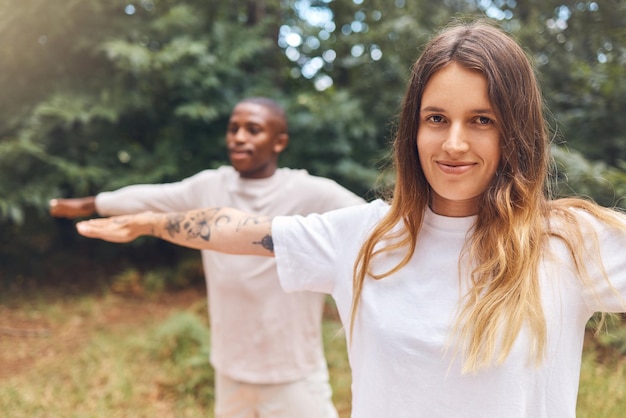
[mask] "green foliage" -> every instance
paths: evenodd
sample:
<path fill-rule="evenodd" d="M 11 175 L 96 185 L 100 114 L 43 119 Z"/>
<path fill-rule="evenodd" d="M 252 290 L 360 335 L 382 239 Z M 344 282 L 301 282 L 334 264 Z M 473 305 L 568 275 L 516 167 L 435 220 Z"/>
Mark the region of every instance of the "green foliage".
<path fill-rule="evenodd" d="M 164 387 L 179 397 L 190 395 L 203 405 L 211 404 L 214 399 L 214 371 L 209 361 L 210 350 L 209 345 L 209 328 L 197 315 L 187 312 L 181 312 L 170 317 L 157 330 L 154 343 L 154 352 L 156 357 L 166 363 L 166 367 L 171 370 L 168 381 L 164 383 Z"/>
<path fill-rule="evenodd" d="M 568 196 L 577 195 L 592 198 L 604 206 L 618 206 L 626 209 L 626 171 L 611 166 L 603 162 L 593 162 L 584 158 L 581 153 L 559 146 L 553 146 L 552 151 L 556 164 L 556 187 L 554 191 L 557 196 Z"/>
<path fill-rule="evenodd" d="M 623 322 L 614 321 L 608 328 L 607 332 L 600 334 L 598 338 L 600 344 L 606 347 L 610 347 L 618 352 L 622 355 L 626 355 L 626 327 Z"/>
<path fill-rule="evenodd" d="M 37 230 L 49 234 L 53 242 L 73 228 L 71 224 L 54 222 L 46 214 L 47 201 L 54 197 L 83 196 L 133 183 L 151 183 L 177 180 L 208 167 L 214 167 L 225 162 L 223 139 L 226 121 L 235 102 L 245 95 L 271 91 L 277 61 L 266 62 L 280 51 L 267 35 L 271 20 L 251 26 L 239 20 L 243 6 L 196 1 L 174 2 L 162 1 L 144 2 L 130 15 L 124 12 L 124 4 L 96 0 L 58 4 L 33 0 L 9 1 L 0 12 L 12 11 L 0 21 L 0 38 L 6 55 L 0 75 L 0 108 L 6 117 L 0 123 L 0 221 L 6 225 L 4 237 L 19 252 L 26 256 L 35 250 L 26 231 L 25 222 L 38 224 Z M 0 249 L 3 254 L 13 249 Z M 258 63 L 268 64 L 257 68 Z"/>
<path fill-rule="evenodd" d="M 364 194 L 371 189 L 379 174 L 376 166 L 382 152 L 376 140 L 378 132 L 373 122 L 368 120 L 358 100 L 343 92 L 331 95 L 326 92 L 316 92 L 297 95 L 296 101 L 288 110 L 290 121 L 291 140 L 289 146 L 289 151 L 282 157 L 282 164 L 294 167 L 305 167 L 313 174 L 333 178 L 358 193 Z"/>
<path fill-rule="evenodd" d="M 558 27 L 547 30 L 544 34 L 547 38 L 540 71 L 544 74 L 546 96 L 567 142 L 591 159 L 600 159 L 613 166 L 619 166 L 620 162 L 626 160 L 626 120 L 619 116 L 626 108 L 626 28 L 624 24 L 626 17 L 626 5 L 623 1 L 603 0 L 594 5 L 590 2 L 579 2 L 567 9 L 568 17 L 566 28 Z M 557 16 L 565 9 L 555 8 Z"/>
<path fill-rule="evenodd" d="M 157 266 L 151 265 L 145 272 L 135 266 L 128 267 L 112 275 L 110 286 L 111 290 L 115 293 L 136 296 L 159 294 L 165 291 L 179 290 L 204 281 L 202 265 L 200 259 L 195 252 L 193 257 L 179 257 L 178 262 L 171 265 Z"/>
<path fill-rule="evenodd" d="M 49 219 L 46 206 L 49 198 L 84 196 L 130 184 L 176 181 L 199 171 L 226 163 L 224 132 L 232 106 L 244 96 L 269 95 L 284 104 L 290 120 L 290 144 L 280 163 L 332 178 L 370 198 L 381 185 L 389 182 L 388 151 L 410 66 L 431 33 L 454 19 L 490 16 L 522 41 L 536 64 L 552 116 L 556 139 L 578 153 L 556 153 L 559 165 L 558 194 L 586 194 L 605 204 L 622 203 L 626 152 L 626 64 L 626 2 L 613 0 L 567 2 L 530 0 L 526 2 L 445 0 L 441 2 L 366 0 L 361 2 L 300 0 L 252 2 L 247 1 L 155 0 L 131 3 L 100 0 L 71 0 L 59 3 L 42 0 L 5 0 L 0 6 L 0 47 L 3 51 L 0 90 L 0 221 L 3 231 L 0 254 L 23 266 L 33 257 L 45 257 L 52 251 L 70 248 L 87 256 L 109 261 L 127 250 L 94 243 L 79 249 L 72 223 Z M 316 21 L 312 11 L 328 17 Z"/>

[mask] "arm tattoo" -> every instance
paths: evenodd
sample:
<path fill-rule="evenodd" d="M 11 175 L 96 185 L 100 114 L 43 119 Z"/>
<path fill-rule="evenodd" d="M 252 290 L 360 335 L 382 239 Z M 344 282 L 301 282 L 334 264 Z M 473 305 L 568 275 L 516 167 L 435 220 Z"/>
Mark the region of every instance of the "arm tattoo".
<path fill-rule="evenodd" d="M 239 222 L 237 226 L 237 230 L 241 229 L 240 228 L 250 224 L 259 224 L 265 222 L 269 222 L 270 218 L 266 216 L 250 216 L 243 219 Z"/>
<path fill-rule="evenodd" d="M 227 215 L 218 215 L 220 208 L 216 208 L 214 209 L 209 209 L 199 212 L 185 221 L 183 227 L 186 232 L 188 239 L 199 238 L 205 241 L 210 241 L 211 233 L 212 228 L 217 228 L 221 225 L 224 225 L 230 223 L 230 217 Z"/>
<path fill-rule="evenodd" d="M 264 216 L 253 216 L 242 219 L 237 226 L 237 230 L 241 229 L 240 228 L 250 224 L 259 224 L 264 223 L 271 222 L 271 218 Z M 252 243 L 256 245 L 260 245 L 272 253 L 274 253 L 274 245 L 272 236 L 270 234 L 266 234 L 260 241 L 253 241 Z"/>
<path fill-rule="evenodd" d="M 272 253 L 274 253 L 274 245 L 272 236 L 268 234 L 264 236 L 261 240 L 262 241 L 253 241 L 253 244 L 261 245 L 262 247 L 266 249 Z"/>
<path fill-rule="evenodd" d="M 174 235 L 180 232 L 180 222 L 184 219 L 184 215 L 175 213 L 167 216 L 166 221 L 165 229 L 168 233 L 170 237 L 174 237 Z"/>
<path fill-rule="evenodd" d="M 186 231 L 188 239 L 199 237 L 207 242 L 210 238 L 211 232 L 211 226 L 218 226 L 221 224 L 228 223 L 230 220 L 228 216 L 222 215 L 215 217 L 220 208 L 215 208 L 201 211 L 195 215 L 187 216 L 182 213 L 177 213 L 167 214 L 164 229 L 172 239 L 183 232 L 181 231 Z"/>
<path fill-rule="evenodd" d="M 167 215 L 164 228 L 172 239 L 179 235 L 186 232 L 186 240 L 200 239 L 208 242 L 211 238 L 212 232 L 221 226 L 229 225 L 233 220 L 228 214 L 220 213 L 221 208 L 213 208 L 197 211 L 191 214 L 176 213 Z M 264 216 L 249 216 L 238 221 L 234 231 L 239 231 L 247 225 L 258 225 L 264 223 L 270 224 L 271 218 Z M 274 245 L 272 236 L 268 233 L 259 241 L 253 241 L 252 244 L 259 245 L 272 253 L 274 252 Z"/>

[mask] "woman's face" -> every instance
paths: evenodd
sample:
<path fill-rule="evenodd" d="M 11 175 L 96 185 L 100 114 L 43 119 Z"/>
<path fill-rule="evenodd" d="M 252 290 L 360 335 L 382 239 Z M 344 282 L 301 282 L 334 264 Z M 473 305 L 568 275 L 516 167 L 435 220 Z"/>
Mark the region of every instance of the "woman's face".
<path fill-rule="evenodd" d="M 479 198 L 489 186 L 494 177 L 500 161 L 500 137 L 498 123 L 488 97 L 486 79 L 480 72 L 469 70 L 453 62 L 434 74 L 426 84 L 421 103 L 417 139 L 417 145 L 420 163 L 426 178 L 432 189 L 431 209 L 437 214 L 457 217 L 477 214 Z"/>

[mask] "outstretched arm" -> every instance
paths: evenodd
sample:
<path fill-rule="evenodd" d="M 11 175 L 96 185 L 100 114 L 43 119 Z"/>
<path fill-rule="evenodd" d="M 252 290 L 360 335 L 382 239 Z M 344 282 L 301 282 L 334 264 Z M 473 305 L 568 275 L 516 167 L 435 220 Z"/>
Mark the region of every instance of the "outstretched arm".
<path fill-rule="evenodd" d="M 91 216 L 96 213 L 95 196 L 91 196 L 80 198 L 53 199 L 49 201 L 49 213 L 54 217 L 61 217 L 73 219 L 73 218 L 86 217 Z"/>
<path fill-rule="evenodd" d="M 129 242 L 140 236 L 154 236 L 179 245 L 196 249 L 205 249 L 234 254 L 249 255 L 274 256 L 271 232 L 271 218 L 246 213 L 230 208 L 208 208 L 176 213 L 163 213 L 145 212 L 133 215 L 125 215 L 90 220 L 77 223 L 77 231 L 84 236 L 114 242 Z"/>

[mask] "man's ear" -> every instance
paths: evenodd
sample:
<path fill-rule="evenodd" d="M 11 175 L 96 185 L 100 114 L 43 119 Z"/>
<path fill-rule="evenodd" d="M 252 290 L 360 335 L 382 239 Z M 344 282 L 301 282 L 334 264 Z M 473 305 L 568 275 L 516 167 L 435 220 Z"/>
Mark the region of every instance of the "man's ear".
<path fill-rule="evenodd" d="M 280 154 L 287 146 L 289 141 L 289 137 L 287 133 L 282 133 L 275 136 L 274 140 L 274 144 L 273 149 L 276 154 Z"/>

